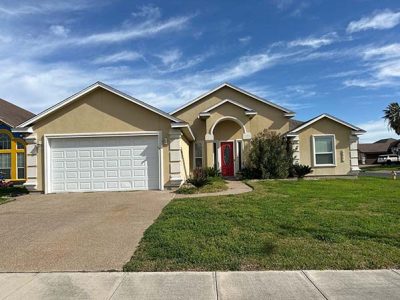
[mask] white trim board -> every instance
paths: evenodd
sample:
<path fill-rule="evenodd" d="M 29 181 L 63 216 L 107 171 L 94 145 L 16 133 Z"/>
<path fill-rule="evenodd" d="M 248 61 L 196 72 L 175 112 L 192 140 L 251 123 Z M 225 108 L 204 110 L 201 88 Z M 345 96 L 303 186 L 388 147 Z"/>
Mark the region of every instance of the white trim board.
<path fill-rule="evenodd" d="M 194 136 L 193 132 L 190 127 L 189 124 L 185 123 L 172 123 L 171 126 L 171 128 L 175 129 L 176 128 L 182 129 L 182 128 L 187 130 L 190 138 L 192 139 L 189 141 L 193 141 L 195 140 L 195 136 Z"/>
<path fill-rule="evenodd" d="M 122 132 L 112 133 L 108 132 L 84 133 L 58 134 L 44 134 L 44 159 L 43 157 L 44 164 L 44 187 L 45 195 L 52 192 L 48 189 L 51 185 L 49 176 L 50 172 L 50 146 L 49 139 L 64 139 L 68 138 L 71 139 L 75 138 L 92 137 L 116 137 L 121 136 L 125 137 L 136 136 L 157 136 L 158 142 L 159 169 L 159 189 L 162 190 L 164 189 L 163 180 L 164 176 L 163 157 L 162 132 L 158 131 L 141 131 L 137 132 Z"/>
<path fill-rule="evenodd" d="M 170 115 L 170 114 L 164 112 L 146 103 L 124 93 L 101 82 L 97 82 L 92 85 L 69 97 L 49 108 L 40 113 L 32 118 L 17 126 L 18 127 L 26 127 L 31 125 L 35 122 L 41 119 L 55 111 L 59 109 L 85 95 L 97 88 L 102 88 L 129 101 L 134 103 L 153 112 L 162 116 L 174 122 L 183 122 L 183 121 Z"/>
<path fill-rule="evenodd" d="M 296 114 L 292 111 L 283 107 L 273 103 L 267 100 L 250 93 L 235 86 L 229 83 L 223 83 L 217 87 L 194 99 L 175 110 L 170 113 L 172 115 L 178 112 L 191 105 L 209 95 L 224 87 L 228 87 L 239 92 L 248 96 L 265 104 L 271 106 L 280 110 L 287 114 L 286 115 L 286 116 L 291 117 L 295 115 Z"/>
<path fill-rule="evenodd" d="M 286 135 L 291 136 L 293 136 L 295 132 L 296 133 L 307 127 L 316 122 L 324 118 L 327 118 L 332 120 L 345 126 L 350 128 L 354 130 L 359 134 L 365 133 L 366 132 L 362 129 L 344 121 L 337 118 L 331 115 L 324 113 L 326 114 L 322 114 L 292 130 Z"/>

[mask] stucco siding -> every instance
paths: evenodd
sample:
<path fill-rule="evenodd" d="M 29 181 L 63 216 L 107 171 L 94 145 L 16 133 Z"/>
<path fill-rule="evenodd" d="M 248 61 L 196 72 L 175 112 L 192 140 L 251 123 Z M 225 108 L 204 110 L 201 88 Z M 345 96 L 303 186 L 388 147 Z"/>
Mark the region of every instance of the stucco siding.
<path fill-rule="evenodd" d="M 217 125 L 214 130 L 214 139 L 217 140 L 221 141 L 226 140 L 231 140 L 242 139 L 243 131 L 243 130 L 238 124 L 233 121 L 227 120 L 228 121 L 223 121 L 217 124 Z"/>
<path fill-rule="evenodd" d="M 313 169 L 313 173 L 309 176 L 336 175 L 348 175 L 351 169 L 350 160 L 350 141 L 351 129 L 331 120 L 324 118 L 303 129 L 299 134 L 300 160 L 300 164 L 310 165 Z M 322 167 L 315 166 L 314 163 L 313 135 L 318 135 L 320 134 L 334 134 L 336 143 L 335 158 L 336 166 Z"/>
<path fill-rule="evenodd" d="M 181 143 L 181 175 L 182 179 L 187 180 L 190 174 L 190 152 L 189 147 L 190 149 L 190 144 L 185 137 L 182 136 Z"/>
<path fill-rule="evenodd" d="M 246 129 L 254 135 L 266 129 L 272 130 L 281 133 L 286 133 L 289 129 L 289 119 L 284 116 L 284 112 L 267 104 L 265 104 L 253 98 L 228 87 L 224 87 L 181 110 L 173 115 L 189 123 L 197 140 L 204 140 L 206 130 L 212 128 L 211 120 L 207 120 L 207 124 L 211 124 L 211 125 L 206 125 L 206 121 L 198 118 L 199 113 L 224 100 L 229 99 L 235 101 L 256 111 L 257 115 L 252 118 L 250 118 L 244 114 L 244 110 L 237 107 L 231 104 L 225 104 L 212 111 L 212 118 L 215 114 L 215 118 L 223 116 L 228 116 L 233 113 L 237 118 L 240 113 L 240 120 L 246 125 Z"/>
<path fill-rule="evenodd" d="M 130 102 L 104 89 L 99 88 L 86 95 L 38 121 L 33 127 L 34 132 L 37 136 L 37 139 L 43 146 L 45 134 L 93 133 L 107 133 L 124 132 L 147 131 L 161 131 L 163 140 L 167 136 L 170 129 L 170 121 L 163 117 L 136 104 Z M 44 153 L 44 147 L 40 146 L 37 157 L 38 162 L 37 189 L 43 192 L 44 188 L 44 165 L 43 161 Z M 164 185 L 169 179 L 169 157 L 168 146 L 163 145 L 163 172 Z"/>

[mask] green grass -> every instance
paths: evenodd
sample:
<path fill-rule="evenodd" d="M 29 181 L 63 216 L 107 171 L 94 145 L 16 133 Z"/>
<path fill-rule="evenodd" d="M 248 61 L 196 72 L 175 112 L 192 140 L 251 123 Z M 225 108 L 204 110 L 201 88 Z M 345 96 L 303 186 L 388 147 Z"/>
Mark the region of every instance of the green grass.
<path fill-rule="evenodd" d="M 228 187 L 224 179 L 220 177 L 211 177 L 209 183 L 208 183 L 202 187 L 198 188 L 194 187 L 188 187 L 184 186 L 180 188 L 176 191 L 176 193 L 181 194 L 194 194 L 207 193 L 211 193 L 223 191 L 228 189 Z"/>
<path fill-rule="evenodd" d="M 345 269 L 400 268 L 400 180 L 395 181 L 387 179 L 365 177 L 355 180 L 342 179 L 287 181 L 267 181 L 251 182 L 255 190 L 253 192 L 234 196 L 176 199 L 167 206 L 157 220 L 146 232 L 131 260 L 124 267 L 125 271 L 225 270 Z"/>
<path fill-rule="evenodd" d="M 400 164 L 396 164 L 392 165 L 380 165 L 365 167 L 361 167 L 361 170 L 364 171 L 380 171 L 384 170 L 393 171 L 393 170 L 400 171 Z"/>

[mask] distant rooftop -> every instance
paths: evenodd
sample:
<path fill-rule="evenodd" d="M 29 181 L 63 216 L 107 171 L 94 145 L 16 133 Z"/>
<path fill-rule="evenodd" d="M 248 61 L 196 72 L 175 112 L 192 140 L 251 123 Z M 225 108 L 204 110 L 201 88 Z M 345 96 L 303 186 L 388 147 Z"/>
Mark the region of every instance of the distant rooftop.
<path fill-rule="evenodd" d="M 33 117 L 36 115 L 32 113 L 3 99 L 0 99 L 0 121 L 1 121 L 12 127 L 16 127 L 16 126 Z"/>

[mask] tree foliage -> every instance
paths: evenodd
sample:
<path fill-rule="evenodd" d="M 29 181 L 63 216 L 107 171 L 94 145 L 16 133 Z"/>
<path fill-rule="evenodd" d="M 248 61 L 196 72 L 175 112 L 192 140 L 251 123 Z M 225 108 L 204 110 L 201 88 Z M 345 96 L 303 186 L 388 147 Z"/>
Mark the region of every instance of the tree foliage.
<path fill-rule="evenodd" d="M 264 131 L 256 135 L 251 141 L 249 146 L 247 147 L 245 155 L 245 168 L 243 171 L 243 176 L 249 178 L 259 178 L 263 179 L 276 178 L 286 178 L 293 173 L 293 152 L 290 140 L 286 137 L 275 132 L 264 130 Z"/>
<path fill-rule="evenodd" d="M 384 118 L 387 122 L 389 127 L 394 130 L 396 134 L 400 135 L 400 107 L 399 103 L 392 103 L 388 105 L 388 107 L 383 111 L 384 113 Z"/>

